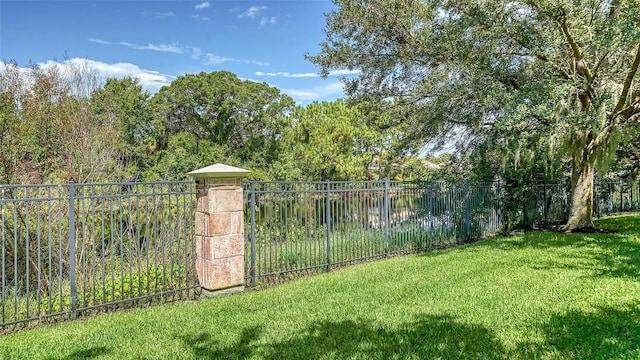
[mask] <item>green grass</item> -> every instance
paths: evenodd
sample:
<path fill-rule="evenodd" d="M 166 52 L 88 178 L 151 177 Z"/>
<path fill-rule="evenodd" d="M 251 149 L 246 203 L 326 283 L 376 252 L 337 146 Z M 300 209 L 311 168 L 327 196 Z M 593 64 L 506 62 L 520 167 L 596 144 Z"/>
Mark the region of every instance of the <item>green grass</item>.
<path fill-rule="evenodd" d="M 205 358 L 308 359 L 640 359 L 640 216 L 621 216 L 601 220 L 598 225 L 607 229 L 620 229 L 618 233 L 576 234 L 569 235 L 541 232 L 488 240 L 452 249 L 367 263 L 235 296 L 180 303 L 118 313 L 0 336 L 0 359 L 36 358 L 53 359 L 93 358 L 110 359 L 195 359 Z"/>

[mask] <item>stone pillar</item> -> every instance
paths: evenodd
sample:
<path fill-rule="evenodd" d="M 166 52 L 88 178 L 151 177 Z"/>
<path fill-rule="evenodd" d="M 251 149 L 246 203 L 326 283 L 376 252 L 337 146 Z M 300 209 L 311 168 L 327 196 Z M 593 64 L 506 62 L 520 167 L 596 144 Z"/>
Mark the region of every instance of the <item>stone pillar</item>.
<path fill-rule="evenodd" d="M 201 287 L 205 290 L 214 293 L 222 291 L 237 290 L 241 291 L 244 287 L 244 248 L 243 179 L 250 171 L 221 164 L 217 164 L 187 173 L 196 179 L 197 199 L 195 238 L 196 244 L 196 270 Z"/>

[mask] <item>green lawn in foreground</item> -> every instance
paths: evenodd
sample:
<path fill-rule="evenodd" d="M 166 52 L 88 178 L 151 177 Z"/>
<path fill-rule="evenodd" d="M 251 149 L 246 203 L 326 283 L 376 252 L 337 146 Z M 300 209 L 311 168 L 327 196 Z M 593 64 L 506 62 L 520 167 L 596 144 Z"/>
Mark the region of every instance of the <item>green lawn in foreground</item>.
<path fill-rule="evenodd" d="M 0 358 L 200 359 L 204 358 L 333 359 L 424 359 L 437 358 L 462 359 L 640 359 L 640 216 L 621 216 L 600 220 L 599 227 L 621 230 L 614 234 L 583 234 L 531 233 L 484 241 L 457 248 L 363 264 L 261 290 L 224 298 L 200 300 L 114 314 L 0 336 Z"/>

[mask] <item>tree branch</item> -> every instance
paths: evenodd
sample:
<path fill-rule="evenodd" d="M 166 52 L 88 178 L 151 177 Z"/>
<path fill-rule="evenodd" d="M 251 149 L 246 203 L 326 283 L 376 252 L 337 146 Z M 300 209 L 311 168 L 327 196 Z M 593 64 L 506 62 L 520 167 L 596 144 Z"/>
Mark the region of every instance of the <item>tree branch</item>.
<path fill-rule="evenodd" d="M 623 88 L 617 103 L 613 111 L 614 117 L 617 117 L 622 109 L 627 100 L 627 97 L 633 80 L 638 70 L 640 63 L 640 43 L 639 43 L 634 60 L 628 73 L 624 83 Z"/>
<path fill-rule="evenodd" d="M 577 43 L 571 34 L 569 30 L 566 17 L 564 17 L 560 22 L 559 20 L 560 27 L 572 51 L 577 68 L 577 73 L 585 77 L 589 85 L 593 80 L 593 76 L 591 72 L 584 61 L 584 57 Z"/>

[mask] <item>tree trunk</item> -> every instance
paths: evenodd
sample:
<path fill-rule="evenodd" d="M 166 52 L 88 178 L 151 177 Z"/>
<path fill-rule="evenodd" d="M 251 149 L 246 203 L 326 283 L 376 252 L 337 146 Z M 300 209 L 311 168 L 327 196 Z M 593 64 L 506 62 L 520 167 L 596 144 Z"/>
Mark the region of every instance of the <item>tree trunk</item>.
<path fill-rule="evenodd" d="M 568 221 L 563 230 L 569 232 L 591 231 L 594 227 L 592 219 L 593 213 L 593 201 L 594 171 L 594 160 L 589 158 L 589 156 L 585 156 L 575 161 L 574 159 L 572 175 L 572 189 L 570 213 Z"/>

